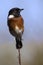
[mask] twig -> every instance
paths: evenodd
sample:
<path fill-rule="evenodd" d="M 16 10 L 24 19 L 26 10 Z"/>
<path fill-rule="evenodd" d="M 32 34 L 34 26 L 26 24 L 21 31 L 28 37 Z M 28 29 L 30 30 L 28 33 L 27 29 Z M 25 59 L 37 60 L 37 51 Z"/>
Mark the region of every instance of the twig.
<path fill-rule="evenodd" d="M 20 49 L 18 49 L 19 57 L 19 65 L 21 65 L 21 58 Z"/>

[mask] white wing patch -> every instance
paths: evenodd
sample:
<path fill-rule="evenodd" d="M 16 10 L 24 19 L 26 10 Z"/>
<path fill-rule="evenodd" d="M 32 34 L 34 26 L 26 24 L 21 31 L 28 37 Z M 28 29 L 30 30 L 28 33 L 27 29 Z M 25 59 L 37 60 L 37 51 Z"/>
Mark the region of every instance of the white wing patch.
<path fill-rule="evenodd" d="M 9 19 L 14 18 L 14 15 L 9 15 L 8 17 Z"/>
<path fill-rule="evenodd" d="M 18 29 L 20 28 L 16 25 L 15 27 L 15 31 L 18 33 L 22 33 L 22 29 Z"/>

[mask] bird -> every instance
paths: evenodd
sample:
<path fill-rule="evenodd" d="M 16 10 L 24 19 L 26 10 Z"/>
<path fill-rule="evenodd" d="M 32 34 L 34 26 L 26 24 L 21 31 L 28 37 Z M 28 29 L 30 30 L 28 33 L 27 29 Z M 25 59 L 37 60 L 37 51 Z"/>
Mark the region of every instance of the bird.
<path fill-rule="evenodd" d="M 17 49 L 21 49 L 23 47 L 22 40 L 22 36 L 24 32 L 24 20 L 22 16 L 21 15 L 21 11 L 25 9 L 21 9 L 17 7 L 14 8 L 11 8 L 8 13 L 7 19 L 7 23 L 10 34 L 15 37 L 16 43 L 16 47 Z"/>

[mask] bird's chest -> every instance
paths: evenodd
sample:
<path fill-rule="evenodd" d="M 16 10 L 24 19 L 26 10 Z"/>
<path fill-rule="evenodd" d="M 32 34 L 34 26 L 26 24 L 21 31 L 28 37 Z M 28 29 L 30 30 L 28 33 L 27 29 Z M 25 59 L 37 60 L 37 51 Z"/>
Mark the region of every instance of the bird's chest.
<path fill-rule="evenodd" d="M 18 26 L 20 30 L 21 28 L 23 25 L 22 26 L 22 22 L 21 18 L 13 18 L 15 19 L 11 19 L 10 22 L 10 26 L 13 28 L 15 28 L 15 26 Z"/>

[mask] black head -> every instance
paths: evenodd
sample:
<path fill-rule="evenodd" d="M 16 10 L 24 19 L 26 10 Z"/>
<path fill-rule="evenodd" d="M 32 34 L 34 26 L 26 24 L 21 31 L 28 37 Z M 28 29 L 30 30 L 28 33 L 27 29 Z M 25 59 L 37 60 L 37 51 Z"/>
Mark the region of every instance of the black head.
<path fill-rule="evenodd" d="M 20 16 L 20 12 L 25 9 L 16 8 L 12 8 L 12 10 L 11 8 L 8 14 L 8 17 L 10 15 L 14 15 L 15 17 L 19 17 Z"/>

